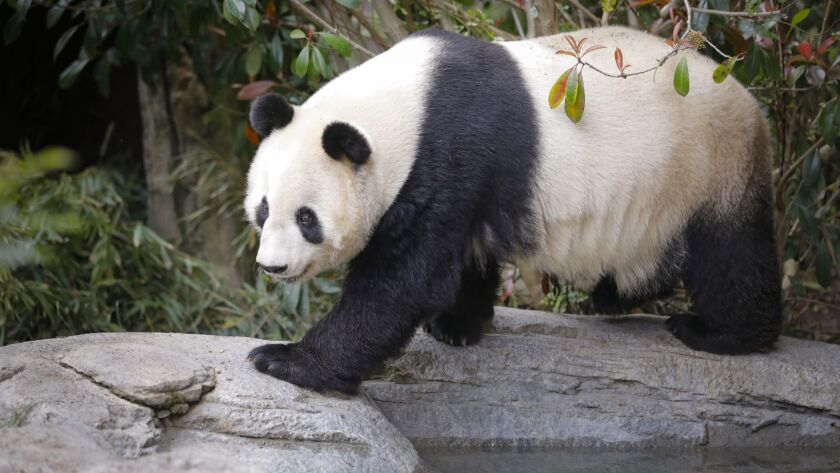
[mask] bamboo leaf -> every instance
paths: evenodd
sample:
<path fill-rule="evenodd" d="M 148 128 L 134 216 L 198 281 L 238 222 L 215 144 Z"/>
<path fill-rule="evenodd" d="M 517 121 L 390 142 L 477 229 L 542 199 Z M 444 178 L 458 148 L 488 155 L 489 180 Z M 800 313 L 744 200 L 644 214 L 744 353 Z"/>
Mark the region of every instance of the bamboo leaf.
<path fill-rule="evenodd" d="M 795 27 L 796 26 L 803 21 L 808 17 L 810 12 L 810 8 L 804 8 L 795 14 L 791 21 L 791 26 Z"/>
<path fill-rule="evenodd" d="M 687 62 L 687 58 L 683 57 L 680 61 L 675 71 L 674 78 L 674 89 L 683 97 L 689 93 L 689 74 Z"/>

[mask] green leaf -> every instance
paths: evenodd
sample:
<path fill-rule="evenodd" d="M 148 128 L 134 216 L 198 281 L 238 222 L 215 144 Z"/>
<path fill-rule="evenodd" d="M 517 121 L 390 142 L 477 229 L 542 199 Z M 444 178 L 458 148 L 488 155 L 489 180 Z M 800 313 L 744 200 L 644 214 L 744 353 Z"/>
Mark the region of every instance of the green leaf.
<path fill-rule="evenodd" d="M 309 68 L 310 46 L 307 44 L 300 52 L 297 57 L 293 66 L 293 72 L 299 77 L 304 78 L 306 75 Z"/>
<path fill-rule="evenodd" d="M 610 13 L 614 11 L 617 3 L 617 0 L 602 0 L 602 8 L 604 12 Z"/>
<path fill-rule="evenodd" d="M 582 72 L 578 72 L 577 68 L 573 67 L 569 75 L 566 87 L 565 105 L 564 109 L 566 114 L 574 123 L 578 123 L 582 117 L 585 105 L 585 96 Z"/>
<path fill-rule="evenodd" d="M 75 25 L 64 32 L 58 39 L 54 48 L 53 55 L 53 60 L 56 60 L 59 55 L 69 42 L 72 38 L 75 33 L 78 29 L 80 25 Z"/>
<path fill-rule="evenodd" d="M 312 47 L 311 53 L 312 65 L 316 69 L 314 70 L 322 75 L 320 76 L 326 77 L 328 73 L 325 59 L 318 47 Z"/>
<path fill-rule="evenodd" d="M 78 76 L 88 63 L 90 59 L 84 58 L 80 58 L 71 63 L 60 75 L 58 81 L 60 89 L 67 89 L 74 84 Z"/>
<path fill-rule="evenodd" d="M 293 29 L 289 36 L 292 39 L 302 39 L 306 38 L 306 33 L 299 29 Z"/>
<path fill-rule="evenodd" d="M 806 157 L 802 164 L 802 170 L 803 184 L 808 188 L 814 187 L 817 183 L 821 174 L 820 172 L 821 164 L 821 157 L 819 151 L 815 151 L 810 157 Z"/>
<path fill-rule="evenodd" d="M 18 11 L 7 20 L 4 29 L 4 44 L 7 45 L 11 44 L 19 35 L 22 30 L 25 18 L 25 12 Z"/>
<path fill-rule="evenodd" d="M 259 28 L 261 18 L 260 15 L 255 8 L 247 7 L 246 13 L 242 22 L 250 31 L 254 32 Z"/>
<path fill-rule="evenodd" d="M 833 145 L 840 133 L 840 110 L 840 100 L 835 98 L 824 106 L 820 114 L 818 122 L 823 137 L 826 143 Z"/>
<path fill-rule="evenodd" d="M 554 109 L 562 103 L 565 97 L 568 79 L 571 71 L 575 68 L 573 67 L 566 71 L 560 76 L 552 87 L 549 94 L 548 102 L 551 109 Z"/>
<path fill-rule="evenodd" d="M 25 15 L 31 6 L 32 2 L 31 0 L 17 0 L 16 5 L 15 7 L 17 12 Z"/>
<path fill-rule="evenodd" d="M 100 93 L 104 97 L 108 97 L 110 92 L 110 64 L 107 57 L 103 56 L 95 64 L 92 71 Z"/>
<path fill-rule="evenodd" d="M 244 22 L 246 11 L 246 4 L 241 0 L 224 0 L 223 5 L 223 15 L 228 22 L 235 25 L 239 22 Z"/>
<path fill-rule="evenodd" d="M 689 74 L 687 62 L 687 58 L 683 57 L 678 64 L 674 76 L 674 89 L 683 97 L 689 93 Z"/>
<path fill-rule="evenodd" d="M 765 52 L 762 56 L 763 62 L 763 68 L 768 79 L 778 80 L 782 79 L 782 71 L 776 56 Z"/>
<path fill-rule="evenodd" d="M 46 15 L 46 27 L 49 29 L 56 25 L 61 18 L 65 11 L 65 8 L 59 5 L 56 5 L 49 8 Z"/>
<path fill-rule="evenodd" d="M 803 21 L 808 17 L 810 12 L 810 8 L 804 8 L 795 14 L 791 21 L 791 26 L 795 27 L 796 26 Z"/>
<path fill-rule="evenodd" d="M 142 225 L 138 223 L 135 226 L 133 231 L 132 242 L 135 248 L 140 247 L 142 243 L 143 229 Z"/>
<path fill-rule="evenodd" d="M 282 70 L 284 54 L 282 45 L 282 41 L 278 33 L 275 35 L 269 44 L 269 55 L 268 53 L 269 65 L 274 72 L 279 72 Z"/>
<path fill-rule="evenodd" d="M 336 0 L 336 2 L 345 7 L 353 10 L 358 9 L 360 5 L 360 1 L 358 0 Z"/>
<path fill-rule="evenodd" d="M 262 64 L 262 52 L 261 48 L 259 44 L 253 44 L 249 49 L 246 55 L 245 66 L 245 70 L 248 75 L 252 77 L 256 76 L 259 72 Z"/>
<path fill-rule="evenodd" d="M 832 260 L 825 241 L 822 241 L 818 246 L 815 257 L 815 273 L 818 283 L 824 288 L 828 287 L 831 283 L 831 278 Z"/>
<path fill-rule="evenodd" d="M 350 43 L 343 38 L 331 33 L 325 32 L 321 32 L 317 35 L 340 55 L 344 57 L 349 57 L 352 53 L 352 49 Z"/>
<path fill-rule="evenodd" d="M 713 81 L 718 84 L 723 83 L 731 73 L 735 63 L 736 62 L 734 58 L 729 58 L 717 66 L 713 72 Z"/>

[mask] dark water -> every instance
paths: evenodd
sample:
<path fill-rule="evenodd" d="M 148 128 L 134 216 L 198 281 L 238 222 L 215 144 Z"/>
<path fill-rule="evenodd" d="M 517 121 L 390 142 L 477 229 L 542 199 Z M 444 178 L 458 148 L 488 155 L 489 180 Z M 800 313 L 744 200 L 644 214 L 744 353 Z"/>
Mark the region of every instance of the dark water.
<path fill-rule="evenodd" d="M 774 473 L 778 472 L 817 473 L 840 472 L 840 448 L 709 448 L 687 449 L 650 449 L 634 451 L 611 451 L 568 448 L 541 452 L 488 452 L 476 450 L 461 450 L 419 449 L 430 472 L 451 473 L 469 473 L 473 472 L 502 473 L 522 472 L 533 473 L 551 472 L 576 473 L 590 472 L 605 473 L 665 473 L 688 472 L 719 473 Z"/>

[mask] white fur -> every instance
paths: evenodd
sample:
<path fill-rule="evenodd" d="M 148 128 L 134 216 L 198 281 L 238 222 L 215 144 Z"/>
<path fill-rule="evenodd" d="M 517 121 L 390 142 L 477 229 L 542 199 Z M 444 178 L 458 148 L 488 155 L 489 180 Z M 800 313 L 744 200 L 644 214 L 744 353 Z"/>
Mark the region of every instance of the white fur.
<path fill-rule="evenodd" d="M 584 288 L 591 287 L 607 271 L 613 272 L 620 291 L 634 292 L 649 279 L 666 247 L 684 227 L 688 218 L 709 200 L 713 210 L 726 214 L 739 201 L 750 169 L 753 153 L 747 146 L 766 128 L 755 100 L 732 78 L 719 85 L 711 81 L 714 62 L 690 50 L 670 59 L 655 75 L 649 74 L 623 79 L 608 78 L 587 68 L 583 73 L 586 95 L 584 118 L 577 124 L 570 122 L 561 107 L 553 110 L 548 107 L 548 93 L 557 77 L 576 62 L 572 57 L 554 54 L 559 49 L 571 49 L 561 34 L 532 41 L 504 43 L 519 65 L 538 110 L 541 136 L 536 198 L 539 233 L 539 252 L 520 258 L 520 267 L 535 274 L 550 273 Z M 585 59 L 603 71 L 617 73 L 613 57 L 616 46 L 621 48 L 630 72 L 651 67 L 671 49 L 662 39 L 628 28 L 612 27 L 579 31 L 572 35 L 578 39 L 588 37 L 587 47 L 598 43 L 607 47 L 589 54 Z M 673 87 L 674 68 L 683 55 L 688 57 L 691 89 L 687 97 L 678 96 Z"/>
<path fill-rule="evenodd" d="M 414 159 L 433 60 L 437 47 L 433 40 L 420 37 L 403 41 L 387 52 L 368 61 L 361 67 L 350 70 L 325 85 L 302 106 L 296 107 L 292 122 L 284 128 L 273 132 L 262 143 L 249 170 L 245 210 L 250 220 L 254 221 L 257 207 L 264 195 L 269 203 L 269 217 L 262 230 L 257 263 L 268 266 L 289 265 L 286 276 L 306 278 L 347 261 L 360 252 L 368 240 L 376 224 L 396 197 L 410 170 Z M 326 155 L 321 143 L 324 128 L 333 121 L 343 121 L 355 127 L 367 137 L 373 151 L 369 161 L 355 170 L 347 160 L 337 161 Z M 319 218 L 325 240 L 316 246 L 305 241 L 295 223 L 295 211 L 303 206 L 311 207 Z"/>

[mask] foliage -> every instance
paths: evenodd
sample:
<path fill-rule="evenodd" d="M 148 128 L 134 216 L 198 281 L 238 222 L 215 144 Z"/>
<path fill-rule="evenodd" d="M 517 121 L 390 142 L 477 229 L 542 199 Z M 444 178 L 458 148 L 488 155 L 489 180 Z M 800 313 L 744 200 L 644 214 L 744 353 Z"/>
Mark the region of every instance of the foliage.
<path fill-rule="evenodd" d="M 188 64 L 206 90 L 211 105 L 201 118 L 206 129 L 195 132 L 206 143 L 206 156 L 183 156 L 175 180 L 200 178 L 218 190 L 189 218 L 199 220 L 240 204 L 244 168 L 259 139 L 247 125 L 246 101 L 275 88 L 298 104 L 324 81 L 387 48 L 409 32 L 434 26 L 490 40 L 505 40 L 565 32 L 602 24 L 629 24 L 661 36 L 675 49 L 663 61 L 690 46 L 722 63 L 713 74 L 714 82 L 736 79 L 749 88 L 763 104 L 773 131 L 779 242 L 785 269 L 786 298 L 790 302 L 836 277 L 840 247 L 838 130 L 840 122 L 837 4 L 831 0 L 746 0 L 651 0 L 509 1 L 463 2 L 424 0 L 384 2 L 391 11 L 379 9 L 369 0 L 308 1 L 290 0 L 142 0 L 131 2 L 119 0 L 7 0 L 15 12 L 4 27 L 4 44 L 15 41 L 31 8 L 48 8 L 47 26 L 64 30 L 55 47 L 55 57 L 74 59 L 55 80 L 62 87 L 72 87 L 82 71 L 89 69 L 104 95 L 109 91 L 109 68 L 124 64 L 138 64 L 146 76 L 166 74 L 167 64 Z M 582 118 L 585 98 L 582 76 L 586 52 L 579 43 L 572 51 L 580 63 L 562 74 L 548 96 L 552 109 L 565 102 L 565 111 L 574 121 Z M 258 280 L 233 297 L 238 303 L 211 314 L 251 314 L 249 297 L 276 309 L 292 296 L 275 293 Z M 617 72 L 595 71 L 616 78 L 656 71 L 662 62 L 646 70 L 628 69 L 633 61 L 617 49 L 613 53 Z M 690 61 L 679 63 L 673 81 L 677 93 L 688 94 Z M 243 258 L 256 246 L 256 235 L 243 227 L 236 245 Z M 243 334 L 263 330 L 258 313 L 235 325 Z M 223 324 L 202 323 L 180 326 L 227 330 Z M 91 173 L 123 179 L 110 171 L 98 170 Z M 298 288 L 300 302 L 312 288 Z M 142 243 L 154 249 L 154 238 Z M 558 298 L 544 301 L 556 307 Z M 171 253 L 174 266 L 179 258 Z"/>
<path fill-rule="evenodd" d="M 281 291 L 271 290 L 262 277 L 255 284 L 236 289 L 227 288 L 207 263 L 185 253 L 163 240 L 142 223 L 143 188 L 140 182 L 112 169 L 89 168 L 76 174 L 47 174 L 68 161 L 65 151 L 49 150 L 35 155 L 26 154 L 22 160 L 6 152 L 0 165 L 4 171 L 0 197 L 1 214 L 0 247 L 2 254 L 17 254 L 19 258 L 6 258 L 0 261 L 0 343 L 96 331 L 171 331 L 236 334 L 284 339 L 295 337 L 331 305 L 332 299 L 321 294 L 338 292 L 333 281 L 320 278 L 310 285 L 288 285 Z M 301 294 L 316 293 L 303 301 Z"/>

